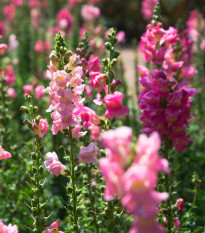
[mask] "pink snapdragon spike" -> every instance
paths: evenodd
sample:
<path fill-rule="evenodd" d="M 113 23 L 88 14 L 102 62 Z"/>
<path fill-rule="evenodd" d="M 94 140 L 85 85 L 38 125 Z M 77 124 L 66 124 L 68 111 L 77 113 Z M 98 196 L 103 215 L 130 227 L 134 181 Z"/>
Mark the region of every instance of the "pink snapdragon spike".
<path fill-rule="evenodd" d="M 110 162 L 110 160 L 106 158 L 102 158 L 99 160 L 99 164 L 102 175 L 105 177 L 106 183 L 106 187 L 104 193 L 104 198 L 107 202 L 108 201 L 115 199 L 117 196 L 120 197 L 123 195 L 124 191 L 122 183 L 123 170 L 119 165 L 119 164 L 114 162 Z"/>
<path fill-rule="evenodd" d="M 46 228 L 46 233 L 63 233 L 65 232 L 59 231 L 58 232 L 58 228 L 60 224 L 60 220 L 56 220 L 58 221 L 52 223 L 49 227 Z"/>
<path fill-rule="evenodd" d="M 143 0 L 142 3 L 142 13 L 145 20 L 150 20 L 152 18 L 154 9 L 155 6 L 158 1 L 159 0 Z"/>
<path fill-rule="evenodd" d="M 15 6 L 19 7 L 17 6 L 22 6 L 23 4 L 23 0 L 12 0 L 12 2 Z"/>
<path fill-rule="evenodd" d="M 0 148 L 0 159 L 6 159 L 11 157 L 11 154 L 3 149 L 1 145 Z"/>
<path fill-rule="evenodd" d="M 18 229 L 17 225 L 15 225 L 9 224 L 8 226 L 3 223 L 1 219 L 0 221 L 0 233 L 18 233 Z"/>
<path fill-rule="evenodd" d="M 14 88 L 8 88 L 7 93 L 8 97 L 11 98 L 15 98 L 16 96 L 16 92 Z"/>
<path fill-rule="evenodd" d="M 96 7 L 89 5 L 85 5 L 87 4 L 83 5 L 82 9 L 81 10 L 81 14 L 82 18 L 86 21 L 90 21 L 94 19 L 99 18 L 101 14 L 100 9 L 97 7 Z"/>
<path fill-rule="evenodd" d="M 43 92 L 45 89 L 45 87 L 41 85 L 38 85 L 35 89 L 35 93 L 36 99 L 40 99 L 44 97 L 44 92 Z"/>
<path fill-rule="evenodd" d="M 89 164 L 92 163 L 96 163 L 97 161 L 96 156 L 97 154 L 99 149 L 98 148 L 94 143 L 90 143 L 87 147 L 83 147 L 80 151 L 78 155 L 78 156 L 80 160 L 81 161 Z"/>
<path fill-rule="evenodd" d="M 116 129 L 101 133 L 100 137 L 102 142 L 106 147 L 106 150 L 107 156 L 110 161 L 118 163 L 120 166 L 121 167 L 125 167 L 131 154 L 131 147 L 132 133 L 132 129 L 128 127 L 124 126 L 123 126 Z"/>
<path fill-rule="evenodd" d="M 153 232 L 160 233 L 164 233 L 165 231 L 161 225 L 155 222 L 155 218 L 157 214 L 157 209 L 160 203 L 168 198 L 169 194 L 164 192 L 162 193 L 155 191 L 155 189 L 157 182 L 157 173 L 161 171 L 169 172 L 169 169 L 167 160 L 159 157 L 159 151 L 161 142 L 158 133 L 154 132 L 149 138 L 144 135 L 140 135 L 136 147 L 136 154 L 132 163 L 128 168 L 129 160 L 132 157 L 131 144 L 132 129 L 128 127 L 120 127 L 114 130 L 109 130 L 105 133 L 101 133 L 101 139 L 105 146 L 107 157 L 99 160 L 100 169 L 106 181 L 106 187 L 104 193 L 104 199 L 108 201 L 112 200 L 117 197 L 121 199 L 123 206 L 127 209 L 128 213 L 134 215 L 132 226 L 129 233 L 148 233 Z"/>
<path fill-rule="evenodd" d="M 31 93 L 33 90 L 33 86 L 31 85 L 25 85 L 23 86 L 24 94 L 24 95 L 28 94 L 32 94 Z"/>
<path fill-rule="evenodd" d="M 43 119 L 42 118 L 37 126 L 37 124 L 33 124 L 32 129 L 33 132 L 35 136 L 37 136 L 41 138 L 43 138 L 45 134 L 46 136 L 49 125 L 47 121 L 48 120 Z"/>
<path fill-rule="evenodd" d="M 14 85 L 15 81 L 15 75 L 14 70 L 12 65 L 10 65 L 6 67 L 4 71 L 4 76 L 6 80 L 7 85 L 12 85 L 10 86 Z"/>
<path fill-rule="evenodd" d="M 73 24 L 73 20 L 72 16 L 68 10 L 64 8 L 65 9 L 60 10 L 57 14 L 57 23 L 60 29 L 64 30 L 66 32 L 70 32 Z"/>
<path fill-rule="evenodd" d="M 66 171 L 66 166 L 61 163 L 58 158 L 57 154 L 54 152 L 50 152 L 46 154 L 46 157 L 47 159 L 44 163 L 45 166 L 50 173 L 56 175 L 54 176 L 59 176 L 60 174 L 64 175 L 66 174 L 65 169 Z"/>
<path fill-rule="evenodd" d="M 81 0 L 68 0 L 68 5 L 71 9 L 72 8 L 77 4 L 81 2 Z"/>
<path fill-rule="evenodd" d="M 7 50 L 8 46 L 7 44 L 0 44 L 0 56 L 4 56 Z"/>
<path fill-rule="evenodd" d="M 6 5 L 5 5 L 3 9 L 4 15 L 7 21 L 11 24 L 12 24 L 16 15 L 16 9 L 15 5 L 11 3 L 12 4 Z"/>
<path fill-rule="evenodd" d="M 5 27 L 4 22 L 0 21 L 0 36 L 4 36 L 5 34 Z"/>
<path fill-rule="evenodd" d="M 91 72 L 99 72 L 100 70 L 100 62 L 99 57 L 95 56 L 94 56 L 88 61 L 87 68 L 86 72 L 90 73 Z"/>
<path fill-rule="evenodd" d="M 124 95 L 120 92 L 116 91 L 112 94 L 107 94 L 104 98 L 104 102 L 106 103 L 106 107 L 107 109 L 105 113 L 105 117 L 110 118 L 119 117 L 125 115 L 127 115 L 129 112 L 128 108 L 127 108 L 124 106 L 122 106 L 122 100 Z"/>

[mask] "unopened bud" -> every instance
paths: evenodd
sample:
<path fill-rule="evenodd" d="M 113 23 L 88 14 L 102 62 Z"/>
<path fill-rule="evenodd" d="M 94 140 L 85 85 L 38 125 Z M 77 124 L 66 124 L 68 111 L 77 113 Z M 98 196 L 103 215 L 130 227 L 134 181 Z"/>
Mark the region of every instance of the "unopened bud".
<path fill-rule="evenodd" d="M 29 109 L 25 106 L 21 106 L 20 109 L 21 110 L 25 112 L 25 113 L 30 115 L 30 113 Z"/>

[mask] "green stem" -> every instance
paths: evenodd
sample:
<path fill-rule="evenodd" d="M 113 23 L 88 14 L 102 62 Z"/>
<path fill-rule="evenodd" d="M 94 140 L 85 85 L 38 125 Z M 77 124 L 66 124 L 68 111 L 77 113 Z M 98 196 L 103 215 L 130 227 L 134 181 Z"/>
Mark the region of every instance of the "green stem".
<path fill-rule="evenodd" d="M 72 129 L 73 128 L 69 127 L 69 132 L 70 148 L 70 155 L 71 169 L 71 173 L 72 189 L 73 206 L 73 214 L 74 218 L 75 230 L 77 233 L 79 232 L 78 225 L 78 219 L 77 208 L 77 204 L 76 187 L 75 173 L 74 169 L 75 167 L 74 158 L 74 152 L 73 148 L 74 146 L 72 134 Z"/>
<path fill-rule="evenodd" d="M 95 198 L 94 194 L 92 194 L 91 182 L 91 178 L 90 167 L 89 169 L 88 164 L 86 164 L 86 169 L 88 181 L 88 187 L 90 202 L 92 211 L 93 210 L 94 211 L 95 207 L 94 209 Z M 97 222 L 96 216 L 94 212 L 92 212 L 95 226 L 96 230 L 97 233 L 99 233 L 99 228 Z"/>

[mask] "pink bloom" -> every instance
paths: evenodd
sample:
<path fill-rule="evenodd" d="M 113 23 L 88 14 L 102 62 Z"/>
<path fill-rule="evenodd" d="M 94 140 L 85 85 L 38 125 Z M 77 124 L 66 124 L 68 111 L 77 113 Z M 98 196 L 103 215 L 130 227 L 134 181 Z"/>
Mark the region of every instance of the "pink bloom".
<path fill-rule="evenodd" d="M 1 145 L 0 148 L 0 159 L 6 159 L 11 157 L 11 154 L 3 149 Z"/>
<path fill-rule="evenodd" d="M 91 132 L 92 136 L 91 134 L 91 140 L 97 141 L 100 137 L 100 127 L 96 126 L 95 126 L 93 127 L 92 127 Z"/>
<path fill-rule="evenodd" d="M 82 18 L 86 21 L 90 21 L 96 18 L 99 18 L 101 13 L 100 14 L 100 9 L 97 7 L 96 7 L 89 5 L 85 5 L 87 4 L 83 5 L 81 12 Z"/>
<path fill-rule="evenodd" d="M 31 85 L 25 85 L 23 86 L 24 94 L 24 95 L 28 94 L 32 94 L 31 93 L 33 89 L 33 86 Z"/>
<path fill-rule="evenodd" d="M 81 130 L 81 124 L 77 121 L 76 125 L 75 126 L 72 130 L 72 135 L 74 138 L 78 138 L 85 135 L 87 132 L 87 131 L 84 132 L 79 130 Z"/>
<path fill-rule="evenodd" d="M 145 20 L 150 20 L 152 18 L 154 9 L 155 6 L 158 1 L 159 0 L 143 0 L 142 5 L 142 10 L 143 16 Z"/>
<path fill-rule="evenodd" d="M 124 43 L 125 41 L 125 32 L 123 31 L 119 31 L 116 35 L 117 38 L 119 43 Z"/>
<path fill-rule="evenodd" d="M 9 85 L 13 85 L 15 80 L 15 76 L 13 66 L 9 65 L 9 67 L 8 65 L 4 71 L 4 76 L 6 80 L 6 83 Z"/>
<path fill-rule="evenodd" d="M 65 166 L 60 162 L 56 153 L 54 152 L 50 152 L 46 154 L 47 159 L 44 163 L 45 166 L 50 173 L 56 175 L 54 176 L 59 176 L 60 174 L 64 175 L 66 174 L 65 169 L 66 171 L 66 166 Z"/>
<path fill-rule="evenodd" d="M 31 17 L 31 21 L 34 28 L 37 28 L 39 25 L 39 10 L 36 8 L 32 8 L 30 12 Z"/>
<path fill-rule="evenodd" d="M 58 221 L 52 223 L 49 227 L 46 228 L 46 233 L 63 233 L 65 232 L 59 231 L 58 232 L 58 228 L 60 224 L 60 220 L 56 220 Z"/>
<path fill-rule="evenodd" d="M 111 162 L 106 158 L 102 158 L 99 160 L 99 164 L 102 175 L 105 177 L 106 183 L 106 187 L 104 193 L 104 198 L 107 202 L 108 201 L 112 200 L 117 196 L 121 197 L 122 196 L 124 192 L 122 184 L 122 180 L 123 170 L 117 163 Z"/>
<path fill-rule="evenodd" d="M 16 6 L 22 6 L 23 4 L 23 0 L 12 0 L 12 3 Z"/>
<path fill-rule="evenodd" d="M 81 2 L 81 0 L 68 0 L 68 4 L 70 8 L 73 8 L 76 4 Z"/>
<path fill-rule="evenodd" d="M 40 136 L 38 137 L 43 138 L 45 134 L 46 136 L 49 125 L 47 121 L 48 120 L 42 119 L 41 119 L 38 125 L 36 124 L 35 123 L 32 127 L 33 132 L 35 136 Z"/>
<path fill-rule="evenodd" d="M 175 205 L 177 207 L 178 211 L 182 211 L 184 207 L 184 201 L 181 197 L 180 199 L 178 199 Z"/>
<path fill-rule="evenodd" d="M 80 161 L 90 164 L 91 163 L 95 163 L 97 162 L 96 155 L 99 149 L 98 150 L 98 146 L 97 148 L 94 143 L 90 143 L 87 147 L 83 147 L 80 151 L 78 155 L 78 156 L 80 159 Z"/>
<path fill-rule="evenodd" d="M 0 56 L 4 56 L 8 47 L 8 45 L 6 44 L 0 44 Z"/>
<path fill-rule="evenodd" d="M 106 151 L 108 159 L 112 162 L 114 162 L 118 164 L 122 167 L 125 167 L 131 154 L 130 155 L 131 149 L 132 129 L 128 127 L 124 126 L 120 127 L 117 128 L 117 129 L 106 131 L 108 132 L 101 133 L 100 137 L 102 141 L 105 145 L 106 147 Z"/>
<path fill-rule="evenodd" d="M 126 115 L 130 112 L 129 111 L 125 106 L 122 106 L 123 93 L 116 91 L 112 94 L 108 94 L 104 97 L 104 101 L 105 101 L 107 109 L 105 113 L 105 117 L 110 118 L 119 117 L 125 115 Z"/>
<path fill-rule="evenodd" d="M 29 0 L 28 6 L 31 8 L 38 7 L 39 5 L 39 0 Z"/>
<path fill-rule="evenodd" d="M 9 23 L 13 23 L 13 21 L 15 17 L 16 13 L 16 9 L 15 5 L 12 4 L 4 6 L 4 9 L 3 9 L 5 17 L 6 17 L 6 19 Z"/>
<path fill-rule="evenodd" d="M 102 73 L 96 72 L 90 72 L 89 74 L 91 78 L 91 81 L 89 82 L 92 86 L 92 87 L 96 89 L 99 94 L 102 92 L 107 90 L 107 86 L 105 82 L 105 79 L 106 75 Z"/>
<path fill-rule="evenodd" d="M 97 56 L 93 56 L 95 57 L 91 57 L 93 58 L 89 60 L 88 63 L 87 68 L 87 72 L 96 72 L 100 71 L 100 61 L 98 57 Z"/>
<path fill-rule="evenodd" d="M 45 88 L 44 86 L 38 85 L 35 89 L 36 100 L 37 99 L 39 99 L 44 97 L 44 93 L 42 92 L 46 89 Z"/>
<path fill-rule="evenodd" d="M 174 221 L 175 230 L 179 230 L 180 226 L 180 221 L 177 216 Z"/>
<path fill-rule="evenodd" d="M 11 98 L 15 98 L 16 96 L 16 92 L 14 88 L 8 88 L 7 93 L 8 97 Z"/>
<path fill-rule="evenodd" d="M 84 106 L 79 104 L 78 107 L 77 105 L 73 112 L 73 116 L 76 118 L 81 117 L 82 122 L 83 126 L 84 131 L 85 130 L 90 128 L 95 125 L 98 125 L 99 123 L 98 118 L 99 120 L 99 116 L 97 115 L 96 115 L 95 111 L 91 109 L 88 107 L 84 107 Z"/>
<path fill-rule="evenodd" d="M 87 84 L 85 88 L 87 96 L 90 98 L 92 97 L 92 88 L 88 85 Z"/>
<path fill-rule="evenodd" d="M 57 85 L 61 87 L 65 87 L 67 83 L 70 79 L 70 75 L 64 71 L 58 71 L 54 73 L 53 76 L 53 80 L 56 84 Z"/>
<path fill-rule="evenodd" d="M 16 35 L 12 34 L 9 36 L 9 49 L 12 51 L 16 51 L 16 50 L 18 47 L 19 43 L 16 38 Z"/>
<path fill-rule="evenodd" d="M 71 29 L 73 22 L 73 20 L 72 16 L 68 10 L 64 8 L 65 9 L 60 10 L 57 15 L 57 23 L 59 27 L 67 32 L 69 32 Z"/>

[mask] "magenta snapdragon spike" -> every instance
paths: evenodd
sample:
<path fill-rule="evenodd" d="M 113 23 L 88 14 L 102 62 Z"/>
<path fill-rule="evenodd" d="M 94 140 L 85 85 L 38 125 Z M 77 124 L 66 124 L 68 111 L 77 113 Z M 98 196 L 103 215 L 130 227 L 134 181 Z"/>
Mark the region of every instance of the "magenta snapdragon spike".
<path fill-rule="evenodd" d="M 134 216 L 132 227 L 129 232 L 132 233 L 136 232 L 140 233 L 157 232 L 161 233 L 165 232 L 163 228 L 160 224 L 155 222 L 155 218 L 157 214 L 157 209 L 160 203 L 169 197 L 168 193 L 162 193 L 155 191 L 155 189 L 157 182 L 157 174 L 161 171 L 169 172 L 168 160 L 161 158 L 158 153 L 160 146 L 160 138 L 158 133 L 154 132 L 149 138 L 144 135 L 140 135 L 136 147 L 136 154 L 131 165 L 129 166 L 130 162 L 133 157 L 131 150 L 131 144 L 132 130 L 128 127 L 120 127 L 114 130 L 109 130 L 101 135 L 102 142 L 105 144 L 107 156 L 106 158 L 101 158 L 99 162 L 101 171 L 106 180 L 106 187 L 104 193 L 104 199 L 108 201 L 112 200 L 118 197 L 127 210 L 128 213 Z"/>
<path fill-rule="evenodd" d="M 167 135 L 172 140 L 172 144 L 178 152 L 185 151 L 187 143 L 193 141 L 187 137 L 185 131 L 188 127 L 188 121 L 194 117 L 190 115 L 190 110 L 193 103 L 189 98 L 195 94 L 196 90 L 186 85 L 182 85 L 175 80 L 170 80 L 166 71 L 160 70 L 154 70 L 152 75 L 150 74 L 146 76 L 140 75 L 140 81 L 145 89 L 138 97 L 139 101 L 139 106 L 142 110 L 142 114 L 139 118 L 143 123 L 143 133 L 150 134 L 154 131 L 158 131 L 163 141 Z M 138 67 L 138 71 L 140 73 L 141 67 Z"/>

